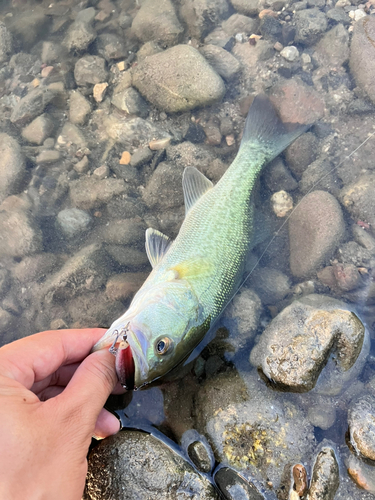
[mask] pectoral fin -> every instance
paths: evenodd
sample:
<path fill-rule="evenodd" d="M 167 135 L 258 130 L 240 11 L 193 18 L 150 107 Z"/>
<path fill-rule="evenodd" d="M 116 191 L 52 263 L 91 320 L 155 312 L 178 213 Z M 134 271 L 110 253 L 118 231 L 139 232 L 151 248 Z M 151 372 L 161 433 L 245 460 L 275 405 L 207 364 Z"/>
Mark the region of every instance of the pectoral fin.
<path fill-rule="evenodd" d="M 154 229 L 150 228 L 146 230 L 146 252 L 149 260 L 153 268 L 160 262 L 166 253 L 169 247 L 172 242 L 172 240 L 162 233 Z"/>
<path fill-rule="evenodd" d="M 171 270 L 175 272 L 177 277 L 180 279 L 186 279 L 189 281 L 209 275 L 214 271 L 214 265 L 206 259 L 198 257 L 196 258 L 184 261 L 174 266 Z"/>
<path fill-rule="evenodd" d="M 200 197 L 213 187 L 213 183 L 206 177 L 194 167 L 188 167 L 184 170 L 182 182 L 184 195 L 185 209 L 185 213 L 187 213 Z"/>

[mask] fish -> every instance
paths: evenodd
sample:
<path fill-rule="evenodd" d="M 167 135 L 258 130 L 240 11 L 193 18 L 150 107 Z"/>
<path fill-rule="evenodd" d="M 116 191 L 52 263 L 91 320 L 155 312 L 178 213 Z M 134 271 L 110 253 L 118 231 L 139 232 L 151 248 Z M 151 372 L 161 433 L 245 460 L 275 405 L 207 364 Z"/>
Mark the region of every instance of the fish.
<path fill-rule="evenodd" d="M 153 270 L 134 297 L 125 313 L 113 323 L 104 335 L 93 347 L 93 352 L 107 347 L 116 357 L 115 365 L 118 378 L 123 387 L 128 390 L 137 390 L 157 381 L 186 359 L 213 326 L 239 287 L 245 270 L 247 256 L 256 243 L 254 193 L 257 181 L 264 167 L 311 126 L 300 124 L 286 124 L 281 121 L 269 99 L 264 95 L 258 95 L 253 100 L 246 119 L 239 150 L 234 160 L 223 176 L 215 185 L 194 167 L 187 167 L 183 173 L 182 184 L 185 206 L 185 217 L 178 234 L 174 241 L 157 230 L 150 228 L 146 230 L 146 251 Z"/>

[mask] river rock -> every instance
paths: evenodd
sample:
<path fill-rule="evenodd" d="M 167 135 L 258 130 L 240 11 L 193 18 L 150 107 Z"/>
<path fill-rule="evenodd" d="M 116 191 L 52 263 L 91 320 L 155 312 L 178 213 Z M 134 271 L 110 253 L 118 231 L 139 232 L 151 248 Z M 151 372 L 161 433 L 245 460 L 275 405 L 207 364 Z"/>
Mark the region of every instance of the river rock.
<path fill-rule="evenodd" d="M 287 191 L 287 192 L 295 190 L 298 186 L 297 182 L 294 178 L 281 157 L 276 157 L 266 168 L 264 174 L 264 179 L 267 186 L 272 192 L 277 192 L 281 190 Z"/>
<path fill-rule="evenodd" d="M 82 210 L 75 208 L 71 208 L 69 209 L 65 209 L 59 212 L 56 220 L 59 227 L 66 236 L 70 238 L 74 237 L 74 236 L 83 234 L 84 232 L 88 230 L 92 222 L 92 218 L 90 214 Z"/>
<path fill-rule="evenodd" d="M 105 247 L 108 253 L 116 262 L 122 266 L 133 269 L 143 267 L 149 264 L 148 258 L 145 252 L 131 246 L 127 246 L 112 244 Z"/>
<path fill-rule="evenodd" d="M 260 4 L 259 0 L 230 0 L 231 3 L 235 9 L 235 10 L 241 14 L 248 16 L 257 16 L 261 8 L 259 4 Z"/>
<path fill-rule="evenodd" d="M 250 358 L 251 363 L 262 370 L 264 375 L 274 384 L 289 391 L 296 392 L 307 392 L 313 388 L 332 351 L 337 352 L 337 362 L 342 372 L 346 372 L 353 367 L 361 351 L 365 337 L 365 327 L 354 313 L 344 309 L 333 309 L 334 303 L 329 306 L 329 301 L 320 310 L 314 303 L 314 295 L 312 305 L 307 298 L 295 302 L 288 306 L 275 317 L 263 333 L 258 344 L 253 348 Z"/>
<path fill-rule="evenodd" d="M 370 99 L 375 103 L 375 89 L 373 84 L 375 77 L 375 20 L 374 16 L 367 16 L 354 23 L 354 28 L 352 41 L 350 51 L 350 69 L 358 86 L 363 89 Z"/>
<path fill-rule="evenodd" d="M 205 106 L 221 99 L 225 92 L 225 86 L 222 80 L 198 51 L 189 45 L 177 45 L 161 53 L 150 56 L 136 66 L 133 71 L 133 85 L 152 103 L 164 111 L 173 112 L 186 111 L 201 106 Z"/>
<path fill-rule="evenodd" d="M 63 303 L 64 307 L 63 311 L 69 321 L 69 326 L 76 328 L 87 328 L 87 324 L 91 327 L 108 328 L 116 318 L 120 317 L 124 312 L 124 306 L 122 302 L 118 300 L 112 300 L 106 295 L 105 291 L 99 290 L 88 292 L 83 292 L 71 299 Z M 56 304 L 51 304 L 52 309 Z"/>
<path fill-rule="evenodd" d="M 117 245 L 129 245 L 140 242 L 143 242 L 145 238 L 146 225 L 137 218 L 135 219 L 117 219 L 109 221 L 106 225 L 102 226 L 97 230 L 99 234 L 94 235 L 94 239 Z"/>
<path fill-rule="evenodd" d="M 183 34 L 183 29 L 176 15 L 173 3 L 169 0 L 147 0 L 142 3 L 141 7 L 134 18 L 132 23 L 131 30 L 132 34 L 143 42 L 153 41 L 166 46 L 172 46 L 177 44 L 180 40 Z"/>
<path fill-rule="evenodd" d="M 146 119 L 149 113 L 149 108 L 147 104 L 137 90 L 132 87 L 130 87 L 119 93 L 115 93 L 112 98 L 112 104 L 120 110 L 125 112 L 131 115 L 136 115 Z"/>
<path fill-rule="evenodd" d="M 70 122 L 76 125 L 84 125 L 87 120 L 92 108 L 91 103 L 77 90 L 75 90 L 70 93 L 69 108 L 69 116 Z"/>
<path fill-rule="evenodd" d="M 119 300 L 123 301 L 131 298 L 140 288 L 146 279 L 148 275 L 147 273 L 134 273 L 128 272 L 111 276 L 106 285 L 106 293 L 107 297 L 111 300 Z"/>
<path fill-rule="evenodd" d="M 206 36 L 209 32 L 219 24 L 221 20 L 227 16 L 229 6 L 227 0 L 185 0 L 181 5 L 179 12 L 181 19 L 185 22 L 188 27 L 189 35 L 194 38 L 201 39 Z"/>
<path fill-rule="evenodd" d="M 82 130 L 72 123 L 66 122 L 63 127 L 60 134 L 57 139 L 57 142 L 60 147 L 64 147 L 64 146 L 69 148 L 73 145 L 78 149 L 87 147 L 87 142 L 84 135 L 83 136 Z"/>
<path fill-rule="evenodd" d="M 121 432 L 102 441 L 91 453 L 88 460 L 88 472 L 86 488 L 86 492 L 88 500 L 101 500 L 124 497 L 124 490 L 127 498 L 158 498 L 158 500 L 170 500 L 179 499 L 193 500 L 197 498 L 201 500 L 219 500 L 219 497 L 208 480 L 201 476 L 181 457 L 153 436 L 142 432 L 126 430 Z"/>
<path fill-rule="evenodd" d="M 340 480 L 338 463 L 333 449 L 329 447 L 323 447 L 317 456 L 313 469 L 310 487 L 306 499 L 309 500 L 332 500 L 335 498 L 335 494 L 339 486 Z"/>
<path fill-rule="evenodd" d="M 96 38 L 96 32 L 90 24 L 83 21 L 77 20 L 71 24 L 67 31 L 62 43 L 67 50 L 71 51 L 82 52 L 86 50 L 89 46 Z"/>
<path fill-rule="evenodd" d="M 366 395 L 357 400 L 351 407 L 348 414 L 350 441 L 356 452 L 369 459 L 375 462 L 375 424 L 374 420 L 375 408 L 375 397 L 370 395 Z"/>
<path fill-rule="evenodd" d="M 44 282 L 48 275 L 52 274 L 55 270 L 61 266 L 61 257 L 55 254 L 44 252 L 24 257 L 20 263 L 19 263 L 13 268 L 12 273 L 13 277 L 22 284 L 33 282 Z"/>
<path fill-rule="evenodd" d="M 74 71 L 74 75 L 77 85 L 82 86 L 89 84 L 95 84 L 105 82 L 107 79 L 107 74 L 106 63 L 105 59 L 98 56 L 86 55 L 78 60 L 75 65 Z"/>
<path fill-rule="evenodd" d="M 20 187 L 25 174 L 25 160 L 18 142 L 10 136 L 6 134 L 0 134 L 0 203 L 8 196 L 15 193 Z"/>
<path fill-rule="evenodd" d="M 11 33 L 8 30 L 4 24 L 4 23 L 0 22 L 0 63 L 2 63 L 6 62 L 9 58 L 12 52 L 13 48 L 13 42 Z"/>
<path fill-rule="evenodd" d="M 291 215 L 289 222 L 290 260 L 290 266 L 293 276 L 300 277 L 305 277 L 310 275 L 328 260 L 333 254 L 339 245 L 344 236 L 345 229 L 345 225 L 342 212 L 339 204 L 333 196 L 324 191 L 313 191 L 304 197 L 295 211 Z"/>
<path fill-rule="evenodd" d="M 120 117 L 113 114 L 106 117 L 100 117 L 100 125 L 107 137 L 119 143 L 127 148 L 136 146 L 136 147 L 148 145 L 151 140 L 164 138 L 168 135 L 159 127 L 147 120 L 137 117 L 129 119 L 129 117 Z"/>
<path fill-rule="evenodd" d="M 349 34 L 342 24 L 338 24 L 324 35 L 320 41 L 315 46 L 314 58 L 316 59 L 322 69 L 328 73 L 333 68 L 337 68 L 347 63 L 349 59 Z"/>
<path fill-rule="evenodd" d="M 344 206 L 355 219 L 359 219 L 370 224 L 371 228 L 375 228 L 375 201 L 374 192 L 375 174 L 366 174 L 361 176 L 356 180 L 343 188 L 340 194 L 340 199 Z"/>
<path fill-rule="evenodd" d="M 286 149 L 285 154 L 288 165 L 293 173 L 296 177 L 301 177 L 305 169 L 316 159 L 318 151 L 318 141 L 313 133 L 309 132 L 303 134 L 298 138 Z"/>
<path fill-rule="evenodd" d="M 85 210 L 98 207 L 110 201 L 115 196 L 127 193 L 129 189 L 128 187 L 122 179 L 109 178 L 100 180 L 94 177 L 86 177 L 70 182 L 70 195 L 73 205 L 78 208 Z"/>
<path fill-rule="evenodd" d="M 237 76 L 241 69 L 241 65 L 239 61 L 229 52 L 222 48 L 214 45 L 205 45 L 200 49 L 200 53 L 204 56 L 214 69 L 224 80 L 229 81 Z"/>
<path fill-rule="evenodd" d="M 121 37 L 116 34 L 112 33 L 104 33 L 99 35 L 96 41 L 96 44 L 98 53 L 108 61 L 124 58 L 126 58 L 128 54 L 125 45 L 124 41 Z"/>
<path fill-rule="evenodd" d="M 223 21 L 222 26 L 223 30 L 229 35 L 234 36 L 239 33 L 243 33 L 247 35 L 251 35 L 251 34 L 255 33 L 258 27 L 258 22 L 256 19 L 236 13 L 229 17 L 227 20 Z"/>
<path fill-rule="evenodd" d="M 257 267 L 250 276 L 249 282 L 261 300 L 263 304 L 270 305 L 277 303 L 285 298 L 291 290 L 291 283 L 289 277 L 277 269 L 266 267 L 265 268 Z"/>
<path fill-rule="evenodd" d="M 42 113 L 46 107 L 52 100 L 56 96 L 55 92 L 48 88 L 43 87 L 31 90 L 27 95 L 20 100 L 13 110 L 10 118 L 11 122 L 16 125 L 24 125 L 35 118 Z"/>
<path fill-rule="evenodd" d="M 338 176 L 333 165 L 326 157 L 323 156 L 318 158 L 307 166 L 303 172 L 299 184 L 299 188 L 302 193 L 308 193 L 318 188 L 336 195 L 338 194 L 338 185 L 339 183 Z"/>
<path fill-rule="evenodd" d="M 149 208 L 157 209 L 161 211 L 166 209 L 180 206 L 184 204 L 182 186 L 182 180 L 183 168 L 175 165 L 169 162 L 161 162 L 149 179 L 149 180 L 143 193 L 143 200 Z M 168 178 L 168 182 L 164 181 Z"/>
<path fill-rule="evenodd" d="M 39 145 L 43 144 L 44 140 L 50 136 L 53 130 L 54 126 L 52 120 L 45 114 L 43 114 L 34 119 L 33 121 L 22 130 L 22 137 L 27 141 L 33 144 Z"/>
<path fill-rule="evenodd" d="M 294 19 L 296 26 L 296 32 L 295 41 L 307 45 L 314 45 L 319 39 L 322 33 L 326 31 L 328 24 L 325 14 L 317 8 L 310 9 L 306 9 L 298 11 L 294 14 Z"/>

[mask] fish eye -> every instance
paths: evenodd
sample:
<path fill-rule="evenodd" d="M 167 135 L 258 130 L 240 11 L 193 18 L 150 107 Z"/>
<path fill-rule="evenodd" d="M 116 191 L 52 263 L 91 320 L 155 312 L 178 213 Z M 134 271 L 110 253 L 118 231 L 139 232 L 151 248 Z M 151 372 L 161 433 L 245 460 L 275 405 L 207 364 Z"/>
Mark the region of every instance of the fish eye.
<path fill-rule="evenodd" d="M 171 339 L 167 337 L 163 337 L 163 338 L 158 339 L 156 343 L 155 344 L 155 350 L 158 355 L 163 355 L 170 351 L 171 347 L 172 347 L 173 343 Z"/>

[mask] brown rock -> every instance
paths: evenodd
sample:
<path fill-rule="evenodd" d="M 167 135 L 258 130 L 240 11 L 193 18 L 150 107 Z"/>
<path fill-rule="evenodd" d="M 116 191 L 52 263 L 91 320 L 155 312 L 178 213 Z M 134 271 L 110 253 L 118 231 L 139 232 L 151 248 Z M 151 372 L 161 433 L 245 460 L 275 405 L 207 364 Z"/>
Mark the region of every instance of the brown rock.
<path fill-rule="evenodd" d="M 147 277 L 147 273 L 123 273 L 116 275 L 112 276 L 108 281 L 106 285 L 106 294 L 110 300 L 125 300 L 131 298 L 140 288 Z"/>
<path fill-rule="evenodd" d="M 84 177 L 70 183 L 70 195 L 73 205 L 78 208 L 87 209 L 98 207 L 110 201 L 115 196 L 128 192 L 129 188 L 122 179 L 109 178 L 100 180 L 93 177 Z"/>
<path fill-rule="evenodd" d="M 374 16 L 367 16 L 354 23 L 354 29 L 350 54 L 350 69 L 356 81 L 358 86 L 362 88 L 373 102 L 375 103 L 375 89 L 374 85 L 375 77 L 375 20 Z"/>

